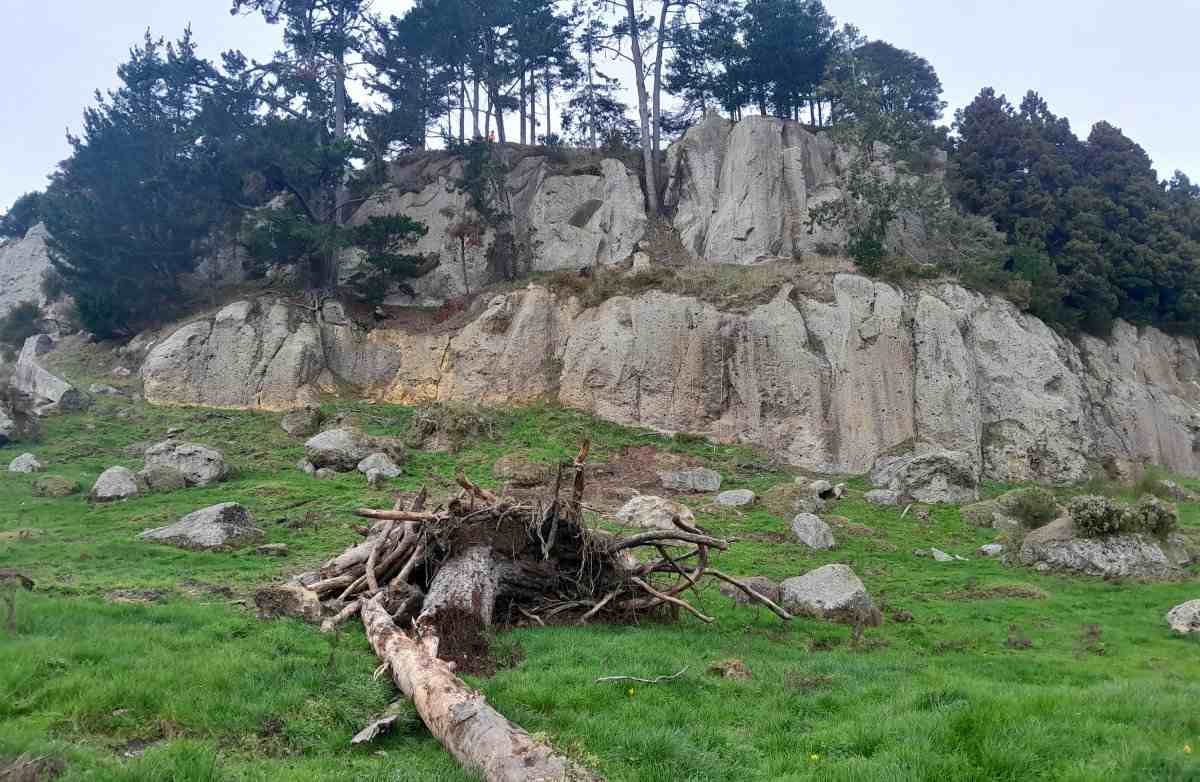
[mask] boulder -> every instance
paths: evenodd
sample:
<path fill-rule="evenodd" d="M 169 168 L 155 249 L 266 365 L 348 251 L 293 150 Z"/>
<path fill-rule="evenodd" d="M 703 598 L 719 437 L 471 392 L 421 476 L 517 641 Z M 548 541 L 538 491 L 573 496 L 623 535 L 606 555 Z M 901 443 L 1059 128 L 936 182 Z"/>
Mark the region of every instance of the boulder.
<path fill-rule="evenodd" d="M 630 499 L 616 514 L 617 521 L 628 526 L 643 528 L 676 529 L 672 518 L 677 517 L 692 525 L 695 521 L 692 511 L 682 504 L 660 497 L 649 495 L 639 495 Z"/>
<path fill-rule="evenodd" d="M 125 499 L 136 496 L 140 493 L 142 488 L 135 474 L 128 468 L 121 466 L 115 466 L 107 469 L 98 477 L 89 495 L 91 500 L 97 502 L 107 502 Z"/>
<path fill-rule="evenodd" d="M 878 625 L 881 621 L 881 613 L 875 606 L 864 585 L 849 566 L 842 564 L 829 564 L 803 575 L 784 580 L 780 585 L 783 608 L 794 614 L 819 617 L 850 624 Z"/>
<path fill-rule="evenodd" d="M 164 467 L 173 469 L 182 474 L 188 486 L 206 486 L 222 480 L 229 474 L 223 454 L 219 451 L 194 443 L 181 443 L 173 440 L 169 440 L 150 447 L 145 451 L 145 467 L 150 468 Z"/>
<path fill-rule="evenodd" d="M 890 490 L 924 503 L 960 503 L 972 502 L 978 499 L 978 482 L 976 468 L 969 456 L 964 452 L 936 449 L 923 450 L 900 456 L 886 457 L 877 461 L 869 477 L 875 487 Z"/>
<path fill-rule="evenodd" d="M 9 473 L 20 473 L 27 474 L 41 471 L 45 468 L 42 463 L 31 453 L 24 453 L 11 461 L 8 468 Z"/>
<path fill-rule="evenodd" d="M 137 476 L 150 492 L 168 492 L 180 490 L 188 486 L 184 474 L 174 467 L 159 465 L 161 466 L 148 466 L 138 472 Z"/>
<path fill-rule="evenodd" d="M 357 464 L 356 469 L 369 477 L 372 472 L 376 473 L 380 478 L 392 479 L 398 477 L 402 474 L 401 468 L 395 464 L 387 454 L 381 452 L 377 452 L 367 456 Z"/>
<path fill-rule="evenodd" d="M 519 487 L 528 487 L 537 486 L 545 483 L 549 474 L 546 465 L 535 462 L 525 455 L 518 453 L 509 453 L 499 458 L 493 465 L 492 476 L 498 480 L 505 481 L 511 485 Z"/>
<path fill-rule="evenodd" d="M 930 549 L 930 554 L 933 559 L 938 562 L 953 562 L 957 559 L 955 557 L 937 548 Z"/>
<path fill-rule="evenodd" d="M 263 537 L 263 531 L 254 526 L 252 517 L 242 505 L 232 502 L 227 502 L 194 511 L 173 524 L 145 531 L 139 535 L 139 539 L 162 543 L 193 550 L 207 550 L 233 548 L 253 542 Z"/>
<path fill-rule="evenodd" d="M 377 445 L 376 439 L 353 427 L 342 427 L 324 431 L 309 439 L 305 444 L 305 454 L 308 461 L 318 468 L 327 468 L 340 472 L 349 472 L 355 470 L 360 462 L 380 449 Z"/>
<path fill-rule="evenodd" d="M 1065 516 L 1025 535 L 1018 557 L 1022 563 L 1041 571 L 1062 571 L 1089 576 L 1161 579 L 1176 577 L 1190 560 L 1185 548 L 1170 538 L 1165 541 L 1143 534 L 1120 534 L 1101 537 L 1082 537 L 1070 517 Z"/>
<path fill-rule="evenodd" d="M 37 334 L 26 339 L 14 368 L 11 382 L 14 389 L 31 400 L 33 412 L 38 415 L 44 415 L 54 411 L 75 411 L 85 409 L 91 400 L 69 383 L 45 369 L 38 359 L 54 348 L 54 341 L 47 334 Z"/>
<path fill-rule="evenodd" d="M 815 550 L 828 550 L 834 548 L 836 544 L 832 530 L 827 523 L 814 514 L 802 513 L 794 517 L 791 523 L 791 530 L 795 537 L 803 544 Z"/>
<path fill-rule="evenodd" d="M 992 558 L 1002 556 L 1006 548 L 1000 544 L 993 543 L 983 545 L 977 550 L 977 554 L 980 556 Z"/>
<path fill-rule="evenodd" d="M 61 476 L 47 475 L 35 480 L 32 489 L 33 495 L 38 497 L 55 498 L 63 498 L 77 493 L 81 490 L 78 482 Z"/>
<path fill-rule="evenodd" d="M 714 470 L 707 468 L 700 467 L 660 472 L 659 477 L 662 487 L 668 490 L 679 492 L 691 492 L 698 493 L 719 491 L 722 479 L 720 474 Z"/>
<path fill-rule="evenodd" d="M 315 405 L 306 405 L 286 412 L 281 419 L 281 428 L 288 434 L 294 437 L 311 437 L 319 432 L 324 416 L 319 407 Z"/>
<path fill-rule="evenodd" d="M 738 580 L 746 584 L 763 596 L 778 604 L 780 600 L 780 585 L 768 578 L 760 576 L 752 576 L 750 577 L 739 577 Z M 721 581 L 719 587 L 720 593 L 730 598 L 738 605 L 760 605 L 753 599 L 742 590 L 731 584 Z"/>
<path fill-rule="evenodd" d="M 876 489 L 868 491 L 864 494 L 864 498 L 869 504 L 887 507 L 900 505 L 902 501 L 898 492 L 884 489 Z"/>
<path fill-rule="evenodd" d="M 828 480 L 821 479 L 812 482 L 809 487 L 812 493 L 824 500 L 829 500 L 836 499 L 835 492 L 835 486 Z"/>
<path fill-rule="evenodd" d="M 379 469 L 368 469 L 365 473 L 366 479 L 369 487 L 373 489 L 379 489 L 383 487 L 389 478 L 388 474 L 384 471 Z"/>
<path fill-rule="evenodd" d="M 741 489 L 737 490 L 728 490 L 720 493 L 715 497 L 715 502 L 718 506 L 735 508 L 748 506 L 755 502 L 756 496 L 753 491 L 746 489 Z"/>
<path fill-rule="evenodd" d="M 1186 602 L 1176 606 L 1167 613 L 1166 618 L 1167 623 L 1174 632 L 1183 634 L 1200 633 L 1200 599 Z"/>
<path fill-rule="evenodd" d="M 121 396 L 122 392 L 118 389 L 110 385 L 94 383 L 88 387 L 88 393 L 94 396 Z"/>
<path fill-rule="evenodd" d="M 6 315 L 10 309 L 22 302 L 32 301 L 41 307 L 46 302 L 42 289 L 42 280 L 45 273 L 51 269 L 48 245 L 49 234 L 44 225 L 39 223 L 29 229 L 24 236 L 8 241 L 0 240 L 0 316 Z"/>
<path fill-rule="evenodd" d="M 314 474 L 317 468 L 310 462 L 306 459 L 302 459 L 297 462 L 297 469 L 310 476 Z"/>

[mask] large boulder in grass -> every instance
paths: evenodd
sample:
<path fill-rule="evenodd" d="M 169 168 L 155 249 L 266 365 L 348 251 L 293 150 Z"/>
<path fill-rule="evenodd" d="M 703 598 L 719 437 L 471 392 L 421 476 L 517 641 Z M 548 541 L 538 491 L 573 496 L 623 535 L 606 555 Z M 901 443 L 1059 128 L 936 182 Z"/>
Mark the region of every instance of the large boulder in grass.
<path fill-rule="evenodd" d="M 675 517 L 688 524 L 694 524 L 695 519 L 691 510 L 682 504 L 660 497 L 649 495 L 639 495 L 630 499 L 616 514 L 617 520 L 628 526 L 643 528 L 677 529 L 673 521 Z"/>
<path fill-rule="evenodd" d="M 139 535 L 139 539 L 162 543 L 193 550 L 206 550 L 234 548 L 258 541 L 264 536 L 262 530 L 256 527 L 249 512 L 241 504 L 230 502 L 208 507 L 192 512 L 173 524 L 143 532 Z"/>
<path fill-rule="evenodd" d="M 791 529 L 793 534 L 799 542 L 814 550 L 828 550 L 837 546 L 832 530 L 829 525 L 816 515 L 808 513 L 802 513 L 795 516 L 791 524 Z"/>
<path fill-rule="evenodd" d="M 168 492 L 180 490 L 187 486 L 187 481 L 184 475 L 177 468 L 165 466 L 147 466 L 136 475 L 150 492 Z"/>
<path fill-rule="evenodd" d="M 98 477 L 89 495 L 91 500 L 97 502 L 110 502 L 125 499 L 139 495 L 142 490 L 142 485 L 135 474 L 127 468 L 122 466 L 115 466 L 107 469 Z"/>
<path fill-rule="evenodd" d="M 54 349 L 54 340 L 46 334 L 37 334 L 26 339 L 14 368 L 11 382 L 14 389 L 31 401 L 33 412 L 39 416 L 55 411 L 74 411 L 86 409 L 92 401 L 71 384 L 44 368 L 40 362 L 40 358 Z"/>
<path fill-rule="evenodd" d="M 1124 577 L 1129 578 L 1166 579 L 1178 577 L 1191 558 L 1180 536 L 1172 534 L 1163 539 L 1143 533 L 1118 534 L 1096 537 L 1083 536 L 1069 516 L 1065 516 L 1027 534 L 1023 540 L 1019 555 L 1021 563 L 1041 571 L 1060 571 L 1084 575 L 1112 578 Z"/>
<path fill-rule="evenodd" d="M 848 565 L 840 564 L 830 564 L 812 571 L 804 575 L 784 580 L 780 586 L 783 607 L 793 614 L 819 617 L 849 624 L 878 625 L 881 621 L 881 614 L 874 604 L 863 583 Z"/>
<path fill-rule="evenodd" d="M 318 433 L 323 420 L 323 412 L 315 405 L 305 405 L 285 413 L 281 420 L 281 428 L 288 434 L 294 437 L 310 437 Z"/>
<path fill-rule="evenodd" d="M 876 488 L 890 490 L 919 502 L 928 503 L 966 503 L 978 500 L 978 482 L 976 465 L 966 453 L 935 448 L 898 456 L 885 457 L 877 461 L 870 474 L 870 480 Z"/>
<path fill-rule="evenodd" d="M 12 460 L 9 465 L 8 470 L 11 473 L 18 473 L 27 474 L 41 471 L 43 467 L 42 463 L 31 453 L 24 453 Z"/>
<path fill-rule="evenodd" d="M 326 468 L 341 472 L 350 472 L 355 470 L 360 462 L 376 452 L 383 452 L 397 464 L 404 462 L 404 450 L 397 440 L 390 438 L 379 438 L 373 437 L 354 427 L 347 426 L 324 431 L 309 439 L 305 444 L 305 454 L 308 462 L 317 468 Z"/>
<path fill-rule="evenodd" d="M 145 451 L 145 468 L 170 468 L 179 472 L 189 486 L 206 486 L 224 479 L 229 474 L 223 455 L 220 451 L 197 444 L 168 440 L 152 446 Z"/>
<path fill-rule="evenodd" d="M 1173 631 L 1177 633 L 1185 634 L 1200 633 L 1200 599 L 1195 599 L 1176 606 L 1166 616 L 1166 620 Z"/>

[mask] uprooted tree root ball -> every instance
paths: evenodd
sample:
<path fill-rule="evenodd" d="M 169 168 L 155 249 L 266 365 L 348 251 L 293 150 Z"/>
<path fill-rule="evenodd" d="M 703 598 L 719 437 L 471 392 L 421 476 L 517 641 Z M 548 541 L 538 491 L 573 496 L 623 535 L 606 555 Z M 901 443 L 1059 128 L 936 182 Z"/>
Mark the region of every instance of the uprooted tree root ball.
<path fill-rule="evenodd" d="M 486 650 L 486 634 L 493 625 L 526 621 L 534 624 L 634 620 L 641 616 L 687 611 L 706 623 L 713 621 L 683 598 L 705 578 L 728 582 L 785 620 L 792 616 L 748 584 L 711 567 L 711 553 L 728 549 L 731 543 L 676 517 L 672 528 L 618 535 L 588 526 L 584 520 L 585 461 L 589 450 L 586 441 L 574 461 L 560 466 L 552 493 L 541 502 L 519 502 L 481 488 L 459 473 L 460 495 L 443 507 L 427 510 L 424 490 L 407 508 L 359 509 L 356 514 L 376 521 L 370 529 L 360 529 L 366 538 L 299 579 L 330 615 L 321 628 L 330 632 L 355 615 L 360 615 L 374 649 L 437 738 L 466 766 L 483 772 L 486 779 L 520 779 L 597 778 L 572 764 L 501 717 L 454 675 L 466 658 Z M 491 720 L 491 729 L 507 737 L 503 747 L 480 731 Z M 546 764 L 541 776 L 525 764 L 533 757 Z M 511 754 L 522 746 L 526 756 L 518 764 Z M 466 719 L 476 724 L 474 731 L 462 729 Z"/>

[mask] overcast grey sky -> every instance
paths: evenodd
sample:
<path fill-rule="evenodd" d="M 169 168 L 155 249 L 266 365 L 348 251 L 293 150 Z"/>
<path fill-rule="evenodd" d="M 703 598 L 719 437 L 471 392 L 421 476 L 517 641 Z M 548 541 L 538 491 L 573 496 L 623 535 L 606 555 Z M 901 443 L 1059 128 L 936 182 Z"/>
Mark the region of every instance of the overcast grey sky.
<path fill-rule="evenodd" d="M 1006 0 L 909 0 L 903 3 L 874 0 L 825 0 L 829 10 L 840 22 L 853 22 L 872 38 L 882 38 L 929 58 L 942 78 L 951 112 L 969 102 L 982 86 L 991 85 L 1017 103 L 1027 88 L 1039 90 L 1055 113 L 1069 117 L 1076 132 L 1083 136 L 1094 122 L 1105 119 L 1120 127 L 1148 151 L 1163 178 L 1179 167 L 1200 180 L 1200 102 L 1196 94 L 1200 65 L 1195 52 L 1200 38 L 1200 0 Z M 109 88 L 115 81 L 115 69 L 148 26 L 154 33 L 174 37 L 190 22 L 203 54 L 215 58 L 222 49 L 237 48 L 263 59 L 278 45 L 279 31 L 252 17 L 230 17 L 228 0 L 81 0 L 53 3 L 43 0 L 0 0 L 0 210 L 25 191 L 44 187 L 46 176 L 69 151 L 64 130 L 79 127 L 80 115 L 96 88 Z M 376 0 L 376 8 L 399 13 L 411 0 Z"/>

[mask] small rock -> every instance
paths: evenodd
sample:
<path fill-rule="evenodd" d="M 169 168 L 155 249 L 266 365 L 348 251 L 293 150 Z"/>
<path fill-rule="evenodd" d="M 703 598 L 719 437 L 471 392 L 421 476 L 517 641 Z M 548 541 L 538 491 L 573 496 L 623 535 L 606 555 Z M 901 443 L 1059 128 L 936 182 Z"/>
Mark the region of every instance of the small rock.
<path fill-rule="evenodd" d="M 122 392 L 118 389 L 110 385 L 95 383 L 90 386 L 88 390 L 89 394 L 104 396 L 121 396 Z"/>
<path fill-rule="evenodd" d="M 318 480 L 327 480 L 335 478 L 339 475 L 336 470 L 329 468 L 319 468 L 313 473 L 313 477 Z"/>
<path fill-rule="evenodd" d="M 368 455 L 357 464 L 357 470 L 367 476 L 371 471 L 375 471 L 385 478 L 395 478 L 401 475 L 402 471 L 387 454 L 379 452 Z"/>
<path fill-rule="evenodd" d="M 799 541 L 810 548 L 817 550 L 828 550 L 834 548 L 836 544 L 831 528 L 821 519 L 817 515 L 802 513 L 795 516 L 791 524 L 791 530 Z"/>
<path fill-rule="evenodd" d="M 1200 599 L 1185 602 L 1171 609 L 1166 616 L 1166 620 L 1173 631 L 1180 634 L 1200 633 Z"/>
<path fill-rule="evenodd" d="M 913 556 L 920 558 L 929 558 L 931 555 L 931 551 L 928 549 L 913 549 Z"/>
<path fill-rule="evenodd" d="M 383 470 L 371 468 L 366 471 L 366 478 L 369 487 L 373 489 L 379 489 L 385 484 L 388 479 L 388 475 Z"/>
<path fill-rule="evenodd" d="M 715 501 L 717 505 L 724 507 L 743 507 L 754 503 L 756 496 L 753 491 L 745 489 L 739 490 L 730 490 L 722 492 L 716 496 Z"/>
<path fill-rule="evenodd" d="M 174 524 L 146 531 L 138 535 L 139 539 L 163 543 L 183 548 L 205 550 L 235 547 L 249 543 L 262 537 L 262 531 L 254 526 L 252 517 L 246 509 L 238 503 L 228 502 L 201 509 L 188 514 Z"/>
<path fill-rule="evenodd" d="M 297 469 L 310 476 L 314 474 L 317 468 L 312 463 L 305 459 L 301 459 L 297 464 Z"/>
<path fill-rule="evenodd" d="M 720 474 L 712 469 L 700 467 L 660 472 L 659 477 L 661 485 L 666 489 L 679 492 L 690 492 L 699 493 L 719 491 L 722 479 Z"/>
<path fill-rule="evenodd" d="M 1004 545 L 993 543 L 991 544 L 986 544 L 980 547 L 977 552 L 980 556 L 987 557 L 997 557 L 1002 555 L 1005 550 Z"/>
<path fill-rule="evenodd" d="M 833 491 L 834 487 L 832 483 L 827 480 L 820 479 L 812 482 L 809 487 L 812 494 L 827 500 L 833 498 Z"/>
<path fill-rule="evenodd" d="M 737 579 L 776 604 L 780 601 L 780 585 L 768 578 L 760 576 L 753 576 Z M 722 581 L 719 586 L 720 593 L 731 599 L 738 605 L 758 605 L 760 604 L 742 590 L 732 584 Z"/>
<path fill-rule="evenodd" d="M 122 466 L 115 466 L 107 469 L 97 479 L 90 493 L 91 500 L 98 502 L 107 502 L 125 499 L 138 495 L 142 489 L 135 474 L 127 468 Z"/>
<path fill-rule="evenodd" d="M 224 479 L 229 474 L 222 452 L 194 443 L 181 443 L 168 440 L 150 447 L 145 453 L 145 468 L 163 467 L 172 468 L 181 473 L 189 486 L 206 486 Z"/>
<path fill-rule="evenodd" d="M 151 492 L 168 492 L 180 490 L 187 486 L 186 479 L 180 471 L 172 467 L 164 466 L 147 466 L 136 475 Z"/>
<path fill-rule="evenodd" d="M 676 529 L 672 519 L 677 516 L 686 523 L 694 523 L 694 516 L 690 509 L 679 503 L 660 497 L 649 495 L 639 495 L 630 499 L 616 514 L 616 518 L 625 525 L 643 528 Z"/>
<path fill-rule="evenodd" d="M 376 451 L 371 437 L 353 427 L 342 427 L 321 432 L 308 440 L 305 444 L 305 456 L 317 468 L 329 468 L 340 471 L 353 471 L 361 461 Z"/>
<path fill-rule="evenodd" d="M 1172 480 L 1159 480 L 1158 485 L 1167 496 L 1172 499 L 1179 502 L 1197 502 L 1196 495 Z"/>
<path fill-rule="evenodd" d="M 864 498 L 868 503 L 879 506 L 897 506 L 901 504 L 901 498 L 898 492 L 884 489 L 875 489 L 865 493 Z"/>
<path fill-rule="evenodd" d="M 931 555 L 936 562 L 951 562 L 955 561 L 955 557 L 937 548 L 932 548 L 930 551 Z"/>
<path fill-rule="evenodd" d="M 841 499 L 845 497 L 847 493 L 847 487 L 845 483 L 838 483 L 833 488 L 833 492 L 832 499 Z"/>
<path fill-rule="evenodd" d="M 783 607 L 793 614 L 815 616 L 845 623 L 877 626 L 882 620 L 881 613 L 875 606 L 861 581 L 847 564 L 830 564 L 812 571 L 802 576 L 786 579 L 781 585 Z"/>
<path fill-rule="evenodd" d="M 166 437 L 173 437 L 183 433 L 186 429 L 183 427 L 171 427 L 166 430 Z"/>
<path fill-rule="evenodd" d="M 132 375 L 132 371 L 124 366 L 117 366 L 110 372 L 114 377 L 121 378 L 127 378 Z"/>
<path fill-rule="evenodd" d="M 288 434 L 294 437 L 311 437 L 319 431 L 323 420 L 323 415 L 319 407 L 312 404 L 286 412 L 281 420 L 281 428 Z"/>
<path fill-rule="evenodd" d="M 266 556 L 283 557 L 287 556 L 289 552 L 289 548 L 287 544 L 267 544 L 256 547 L 255 554 Z"/>
<path fill-rule="evenodd" d="M 900 623 L 910 623 L 914 621 L 914 616 L 909 610 L 899 610 L 892 613 L 890 618 L 893 622 Z"/>
<path fill-rule="evenodd" d="M 49 475 L 35 479 L 32 489 L 33 496 L 52 498 L 61 498 L 73 495 L 80 491 L 79 482 L 59 476 Z"/>
<path fill-rule="evenodd" d="M 8 470 L 11 473 L 28 474 L 41 471 L 45 468 L 32 453 L 24 453 L 12 460 L 9 465 Z"/>

